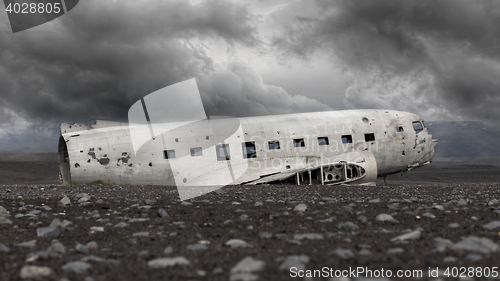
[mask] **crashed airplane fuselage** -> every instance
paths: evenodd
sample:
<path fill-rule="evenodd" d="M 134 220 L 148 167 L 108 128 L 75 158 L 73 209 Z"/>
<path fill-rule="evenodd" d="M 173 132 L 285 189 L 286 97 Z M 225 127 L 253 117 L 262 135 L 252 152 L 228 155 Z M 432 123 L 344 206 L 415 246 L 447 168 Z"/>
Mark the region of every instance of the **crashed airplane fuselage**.
<path fill-rule="evenodd" d="M 433 140 L 420 116 L 411 113 L 389 110 L 351 110 L 237 118 L 204 119 L 204 113 L 193 118 L 171 122 L 153 122 L 154 112 L 148 110 L 153 101 L 143 98 L 129 110 L 129 123 L 98 121 L 93 125 L 62 123 L 59 144 L 59 159 L 61 183 L 88 183 L 96 181 L 112 184 L 177 185 L 181 199 L 189 199 L 230 184 L 256 184 L 288 179 L 297 183 L 340 184 L 362 184 L 375 185 L 376 177 L 406 171 L 430 163 L 434 155 L 437 140 Z M 187 88 L 194 89 L 192 83 L 181 82 Z"/>

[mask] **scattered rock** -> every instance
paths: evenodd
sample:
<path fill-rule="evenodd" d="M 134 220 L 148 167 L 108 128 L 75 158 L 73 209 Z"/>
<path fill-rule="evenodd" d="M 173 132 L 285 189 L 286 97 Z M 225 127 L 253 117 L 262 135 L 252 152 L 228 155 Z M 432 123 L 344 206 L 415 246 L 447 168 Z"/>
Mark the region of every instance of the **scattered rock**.
<path fill-rule="evenodd" d="M 29 212 L 26 216 L 37 216 L 42 212 L 39 210 L 33 210 Z"/>
<path fill-rule="evenodd" d="M 306 255 L 291 255 L 286 257 L 279 267 L 280 270 L 290 270 L 291 267 L 296 267 L 298 271 L 299 270 L 305 270 L 306 266 L 306 265 L 310 260 L 310 258 Z"/>
<path fill-rule="evenodd" d="M 341 228 L 347 231 L 355 231 L 359 230 L 359 226 L 354 223 L 350 222 L 342 222 L 337 225 L 338 228 Z"/>
<path fill-rule="evenodd" d="M 457 261 L 457 258 L 452 256 L 448 256 L 448 257 L 443 258 L 443 262 L 448 263 L 453 263 Z"/>
<path fill-rule="evenodd" d="M 490 230 L 500 227 L 500 221 L 493 221 L 483 226 L 485 229 Z"/>
<path fill-rule="evenodd" d="M 98 245 L 97 242 L 93 241 L 91 241 L 87 243 L 86 246 L 89 251 L 96 250 L 98 249 Z"/>
<path fill-rule="evenodd" d="M 336 221 L 336 217 L 331 217 L 326 219 L 320 220 L 318 220 L 318 222 L 323 223 L 330 223 L 334 221 L 335 219 Z"/>
<path fill-rule="evenodd" d="M 7 209 L 2 206 L 0 206 L 0 216 L 5 215 L 10 213 L 6 210 Z"/>
<path fill-rule="evenodd" d="M 417 230 L 410 232 L 396 237 L 391 239 L 391 242 L 401 241 L 408 240 L 415 240 L 420 239 L 421 235 L 421 231 L 420 230 Z"/>
<path fill-rule="evenodd" d="M 51 268 L 44 266 L 36 266 L 26 265 L 24 266 L 23 266 L 20 272 L 20 275 L 21 279 L 41 279 L 49 277 L 53 273 Z"/>
<path fill-rule="evenodd" d="M 436 218 L 436 216 L 431 213 L 427 212 L 421 215 L 432 219 Z"/>
<path fill-rule="evenodd" d="M 51 244 L 47 250 L 50 256 L 52 254 L 55 255 L 61 255 L 65 254 L 66 250 L 64 245 L 61 243 L 59 242 L 55 242 Z"/>
<path fill-rule="evenodd" d="M 273 235 L 272 233 L 268 232 L 260 232 L 259 234 L 259 238 L 268 239 L 272 237 Z"/>
<path fill-rule="evenodd" d="M 488 202 L 488 206 L 492 206 L 497 205 L 499 204 L 499 200 L 495 199 L 492 200 Z"/>
<path fill-rule="evenodd" d="M 28 247 L 30 248 L 35 247 L 36 243 L 36 240 L 32 240 L 30 241 L 23 242 L 15 245 L 17 246 L 24 247 Z"/>
<path fill-rule="evenodd" d="M 355 257 L 354 253 L 351 250 L 342 248 L 338 248 L 334 250 L 333 249 L 332 253 L 342 259 L 349 259 Z"/>
<path fill-rule="evenodd" d="M 134 219 L 130 219 L 128 222 L 129 224 L 131 223 L 142 222 L 149 221 L 149 218 L 132 218 Z"/>
<path fill-rule="evenodd" d="M 372 254 L 371 251 L 365 248 L 361 249 L 358 253 L 360 255 L 362 255 L 367 256 Z"/>
<path fill-rule="evenodd" d="M 169 255 L 173 253 L 173 248 L 170 246 L 168 246 L 163 252 L 164 254 Z"/>
<path fill-rule="evenodd" d="M 10 248 L 5 245 L 6 244 L 0 243 L 0 252 L 9 253 L 11 251 Z"/>
<path fill-rule="evenodd" d="M 358 221 L 364 224 L 368 223 L 368 219 L 365 215 L 361 215 L 357 218 L 358 220 Z"/>
<path fill-rule="evenodd" d="M 43 227 L 37 228 L 37 236 L 40 237 L 55 237 L 59 236 L 60 232 L 58 228 L 59 227 L 52 227 L 48 226 L 50 227 Z"/>
<path fill-rule="evenodd" d="M 458 228 L 460 225 L 457 223 L 450 223 L 449 225 L 448 223 L 448 228 Z"/>
<path fill-rule="evenodd" d="M 1 216 L 0 217 L 0 224 L 12 224 L 13 222 L 9 219 L 5 217 Z"/>
<path fill-rule="evenodd" d="M 404 253 L 404 249 L 403 248 L 399 248 L 399 247 L 397 248 L 392 248 L 386 251 L 388 252 L 385 252 L 389 255 L 398 254 Z"/>
<path fill-rule="evenodd" d="M 155 206 L 157 202 L 155 201 L 157 200 L 146 199 L 142 201 L 144 202 L 144 204 L 151 206 Z"/>
<path fill-rule="evenodd" d="M 157 215 L 162 218 L 167 218 L 169 217 L 167 212 L 162 208 L 161 207 L 158 211 Z"/>
<path fill-rule="evenodd" d="M 205 244 L 195 243 L 197 244 L 193 244 L 186 246 L 187 250 L 191 250 L 195 251 L 202 250 L 207 250 L 210 248 Z"/>
<path fill-rule="evenodd" d="M 67 274 L 77 274 L 86 273 L 89 268 L 90 270 L 91 266 L 92 265 L 86 262 L 78 261 L 74 261 L 72 262 L 66 263 L 62 268 L 63 271 Z"/>
<path fill-rule="evenodd" d="M 435 209 L 442 211 L 444 211 L 444 207 L 441 205 L 433 205 L 432 208 Z"/>
<path fill-rule="evenodd" d="M 392 216 L 388 214 L 383 213 L 378 215 L 377 215 L 376 219 L 377 221 L 386 222 L 397 222 L 397 220 L 395 220 Z"/>
<path fill-rule="evenodd" d="M 115 228 L 123 228 L 129 226 L 129 224 L 125 222 L 120 222 L 113 226 Z"/>
<path fill-rule="evenodd" d="M 230 239 L 224 244 L 232 248 L 237 248 L 252 247 L 248 243 L 243 240 L 237 239 Z"/>
<path fill-rule="evenodd" d="M 448 239 L 444 239 L 439 237 L 436 237 L 431 240 L 433 241 L 437 251 L 439 252 L 443 252 L 447 249 L 451 248 L 453 245 L 452 241 Z"/>
<path fill-rule="evenodd" d="M 322 234 L 314 233 L 307 233 L 303 234 L 295 234 L 294 237 L 295 240 L 309 239 L 310 240 L 319 240 L 324 238 Z"/>
<path fill-rule="evenodd" d="M 180 256 L 172 258 L 164 257 L 166 258 L 159 258 L 152 260 L 148 262 L 148 267 L 153 269 L 170 267 L 177 266 L 189 266 L 190 262 L 184 257 Z"/>
<path fill-rule="evenodd" d="M 64 206 L 67 206 L 71 204 L 71 200 L 66 196 L 65 196 L 57 203 Z"/>
<path fill-rule="evenodd" d="M 483 259 L 483 256 L 479 254 L 471 253 L 470 253 L 465 256 L 464 260 L 469 261 L 470 261 L 474 262 L 479 261 Z"/>
<path fill-rule="evenodd" d="M 302 204 L 297 204 L 299 205 L 295 206 L 294 211 L 301 212 L 305 212 L 307 210 L 307 206 L 305 204 L 301 203 Z"/>
<path fill-rule="evenodd" d="M 239 261 L 231 270 L 231 274 L 240 273 L 251 273 L 261 271 L 265 268 L 266 263 L 263 261 L 255 259 L 252 257 L 248 256 Z"/>
<path fill-rule="evenodd" d="M 90 228 L 91 232 L 104 232 L 104 227 L 100 226 L 94 226 Z"/>
<path fill-rule="evenodd" d="M 488 238 L 482 237 L 469 236 L 454 244 L 450 249 L 461 251 L 459 250 L 481 253 L 486 254 L 496 252 L 500 250 L 500 246 Z"/>
<path fill-rule="evenodd" d="M 86 202 L 90 200 L 91 196 L 85 193 L 83 193 L 78 195 L 75 197 L 79 200 L 76 202 L 81 203 Z"/>
<path fill-rule="evenodd" d="M 84 245 L 80 243 L 77 243 L 76 247 L 75 248 L 76 251 L 86 255 L 90 254 L 89 253 L 89 252 L 88 248 Z"/>

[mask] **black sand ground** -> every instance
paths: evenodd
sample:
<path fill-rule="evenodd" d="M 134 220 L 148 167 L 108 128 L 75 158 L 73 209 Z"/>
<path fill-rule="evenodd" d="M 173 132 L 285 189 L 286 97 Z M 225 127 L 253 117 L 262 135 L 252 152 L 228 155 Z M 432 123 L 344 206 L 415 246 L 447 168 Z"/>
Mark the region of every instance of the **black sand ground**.
<path fill-rule="evenodd" d="M 301 264 L 308 270 L 321 270 L 326 267 L 336 270 L 346 270 L 361 267 L 373 270 L 391 270 L 394 276 L 397 270 L 422 270 L 424 277 L 420 280 L 427 280 L 428 269 L 460 267 L 489 268 L 500 266 L 500 228 L 488 229 L 483 226 L 499 219 L 500 207 L 493 199 L 500 200 L 500 168 L 492 166 L 447 166 L 429 165 L 406 174 L 388 177 L 386 187 L 381 179 L 377 187 L 268 185 L 224 187 L 222 191 L 204 195 L 183 204 L 178 200 L 175 188 L 150 186 L 97 186 L 85 185 L 59 186 L 56 154 L 37 155 L 0 155 L 0 203 L 9 213 L 0 225 L 0 241 L 6 248 L 0 247 L 0 280 L 20 280 L 21 269 L 26 265 L 48 266 L 53 272 L 46 280 L 326 280 L 331 278 L 291 278 L 290 265 L 283 264 L 286 257 L 303 254 L 302 262 L 289 263 L 299 268 Z M 491 239 L 490 250 L 481 251 L 481 245 L 477 245 L 476 250 L 460 250 L 453 246 L 469 236 Z M 37 237 L 37 228 L 48 226 L 56 218 L 73 222 L 54 237 Z M 152 269 L 147 262 L 161 257 L 184 257 L 190 265 Z M 264 267 L 246 273 L 230 272 L 245 256 L 264 262 Z M 91 266 L 85 273 L 70 274 L 63 271 L 63 266 L 69 262 L 86 259 Z M 55 239 L 64 245 L 65 253 L 58 257 L 44 258 L 43 253 Z M 392 238 L 416 230 L 420 230 L 420 238 L 391 243 Z M 87 253 L 76 250 L 77 243 L 85 244 L 94 240 L 98 246 Z M 248 247 L 232 248 L 224 244 L 231 239 L 242 239 Z M 439 237 L 451 241 L 439 252 L 433 239 Z M 377 214 L 391 214 L 397 222 L 384 222 L 376 220 Z M 87 203 L 77 203 L 78 195 L 85 193 L 91 196 Z M 72 202 L 68 207 L 57 204 L 66 194 Z M 18 244 L 36 239 L 34 247 L 23 247 Z M 300 202 L 308 207 L 304 212 L 293 211 Z M 161 207 L 169 214 L 163 219 L 157 215 Z M 128 226 L 121 228 L 113 227 L 120 222 L 127 222 Z M 105 227 L 103 232 L 90 229 L 96 226 Z M 480 280 L 475 272 L 472 278 L 462 280 Z M 133 218 L 145 218 L 149 220 L 134 222 Z M 89 261 L 88 256 L 102 258 Z"/>

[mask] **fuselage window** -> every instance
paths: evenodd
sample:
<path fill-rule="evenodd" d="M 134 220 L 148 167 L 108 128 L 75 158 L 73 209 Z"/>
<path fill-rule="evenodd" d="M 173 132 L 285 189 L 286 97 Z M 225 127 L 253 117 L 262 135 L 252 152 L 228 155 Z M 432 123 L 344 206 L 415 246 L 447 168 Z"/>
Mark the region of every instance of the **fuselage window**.
<path fill-rule="evenodd" d="M 328 137 L 318 137 L 318 145 L 329 145 L 329 142 Z"/>
<path fill-rule="evenodd" d="M 415 131 L 417 134 L 421 132 L 423 129 L 423 127 L 420 121 L 415 121 L 411 124 L 413 124 L 413 127 Z"/>
<path fill-rule="evenodd" d="M 269 149 L 272 150 L 276 149 L 280 149 L 280 145 L 279 141 L 269 141 L 268 144 Z"/>
<path fill-rule="evenodd" d="M 293 146 L 296 147 L 305 147 L 305 144 L 304 139 L 294 139 L 293 142 Z"/>
<path fill-rule="evenodd" d="M 397 128 L 397 132 L 404 132 L 404 128 L 402 126 L 398 126 Z"/>
<path fill-rule="evenodd" d="M 350 135 L 343 135 L 341 136 L 342 142 L 343 143 L 352 143 L 352 136 Z"/>
<path fill-rule="evenodd" d="M 195 147 L 197 148 L 192 148 L 190 149 L 191 155 L 192 157 L 201 156 L 203 155 L 202 150 L 202 148 L 200 147 Z"/>
<path fill-rule="evenodd" d="M 175 158 L 175 150 L 166 150 L 162 151 L 164 152 L 164 159 L 171 159 Z"/>
<path fill-rule="evenodd" d="M 256 151 L 255 142 L 251 141 L 252 142 L 244 142 L 242 143 L 243 155 L 244 158 L 256 158 L 257 156 Z"/>
<path fill-rule="evenodd" d="M 374 133 L 369 133 L 365 134 L 365 142 L 375 141 L 375 137 Z"/>
<path fill-rule="evenodd" d="M 220 161 L 230 160 L 230 155 L 229 144 L 218 144 L 220 145 L 216 145 L 217 160 Z"/>

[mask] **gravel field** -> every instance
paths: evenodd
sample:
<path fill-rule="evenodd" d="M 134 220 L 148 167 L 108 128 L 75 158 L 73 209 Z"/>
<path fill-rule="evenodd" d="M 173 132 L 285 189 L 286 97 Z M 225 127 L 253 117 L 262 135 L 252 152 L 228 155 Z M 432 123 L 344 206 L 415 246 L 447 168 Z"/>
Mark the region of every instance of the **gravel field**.
<path fill-rule="evenodd" d="M 284 185 L 228 186 L 218 191 L 183 202 L 179 201 L 176 189 L 172 187 L 144 186 L 58 185 L 57 157 L 53 154 L 0 155 L 0 280 L 42 279 L 47 280 L 369 280 L 361 276 L 380 275 L 393 277 L 376 280 L 427 280 L 439 273 L 440 278 L 446 279 L 446 268 L 453 275 L 465 271 L 466 280 L 491 280 L 477 275 L 496 275 L 500 258 L 500 167 L 474 165 L 452 166 L 430 165 L 400 176 L 396 175 L 387 178 L 387 186 L 381 178 L 377 187 Z M 341 279 L 330 276 L 349 269 L 366 273 L 356 275 L 346 271 L 348 278 Z M 421 269 L 422 278 L 397 278 L 396 274 L 419 274 Z M 292 277 L 302 274 L 316 277 Z"/>

